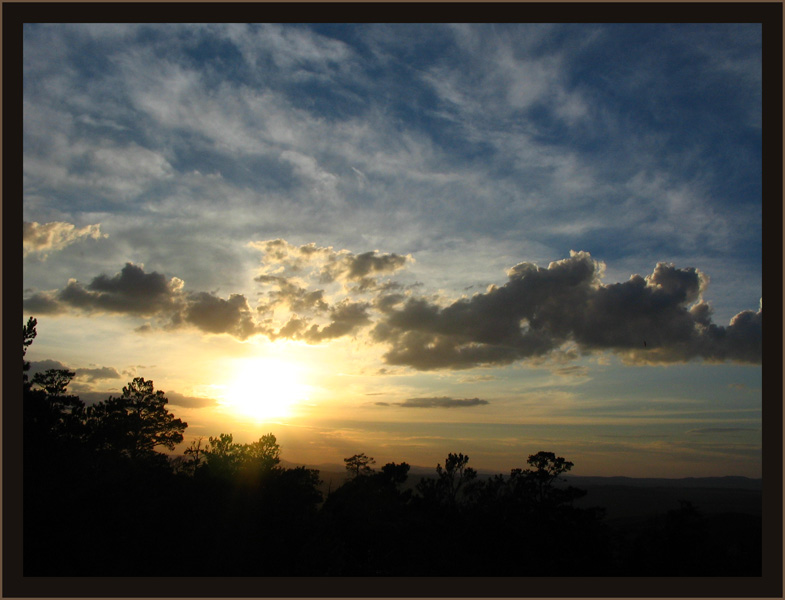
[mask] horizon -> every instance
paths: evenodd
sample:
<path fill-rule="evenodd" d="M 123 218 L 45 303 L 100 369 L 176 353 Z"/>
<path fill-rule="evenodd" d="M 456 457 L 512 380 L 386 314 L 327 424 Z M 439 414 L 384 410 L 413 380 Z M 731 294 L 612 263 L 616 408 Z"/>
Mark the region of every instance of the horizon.
<path fill-rule="evenodd" d="M 762 477 L 762 36 L 760 24 L 25 24 L 23 39 L 23 318 L 36 317 L 39 332 L 27 355 L 34 372 L 64 367 L 77 373 L 69 389 L 88 403 L 118 395 L 131 378 L 144 377 L 167 395 L 169 411 L 189 424 L 179 454 L 194 440 L 230 432 L 240 444 L 273 432 L 288 464 L 340 464 L 342 459 L 364 451 L 380 466 L 391 460 L 434 469 L 451 452 L 467 454 L 480 472 L 508 473 L 538 451 L 550 451 L 574 463 L 571 476 L 655 478 Z"/>

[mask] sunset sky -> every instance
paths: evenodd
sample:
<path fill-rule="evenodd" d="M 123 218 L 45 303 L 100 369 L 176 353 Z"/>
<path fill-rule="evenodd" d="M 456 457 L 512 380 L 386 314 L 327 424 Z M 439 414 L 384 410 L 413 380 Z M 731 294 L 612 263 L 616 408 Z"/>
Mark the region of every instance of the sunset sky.
<path fill-rule="evenodd" d="M 148 378 L 169 397 L 170 410 L 189 424 L 185 440 L 227 432 L 243 443 L 273 432 L 287 461 L 321 465 L 364 451 L 378 460 L 433 467 L 450 452 L 469 454 L 473 467 L 505 473 L 542 449 L 574 461 L 573 474 L 667 477 L 730 475 L 761 476 L 762 163 L 761 25 L 443 24 L 426 25 L 36 24 L 24 28 L 24 315 L 38 318 L 38 336 L 27 355 L 35 370 L 63 366 L 77 372 L 70 390 L 89 402 L 117 394 L 133 376 Z"/>

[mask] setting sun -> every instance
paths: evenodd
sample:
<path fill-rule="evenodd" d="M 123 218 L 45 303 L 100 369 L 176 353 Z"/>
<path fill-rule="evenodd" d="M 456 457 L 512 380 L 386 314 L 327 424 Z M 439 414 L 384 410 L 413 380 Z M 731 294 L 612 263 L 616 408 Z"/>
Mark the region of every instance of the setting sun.
<path fill-rule="evenodd" d="M 258 358 L 239 361 L 231 379 L 226 385 L 222 405 L 238 414 L 258 420 L 292 416 L 296 404 L 307 399 L 308 386 L 304 384 L 304 376 L 303 369 L 297 365 L 276 359 Z"/>

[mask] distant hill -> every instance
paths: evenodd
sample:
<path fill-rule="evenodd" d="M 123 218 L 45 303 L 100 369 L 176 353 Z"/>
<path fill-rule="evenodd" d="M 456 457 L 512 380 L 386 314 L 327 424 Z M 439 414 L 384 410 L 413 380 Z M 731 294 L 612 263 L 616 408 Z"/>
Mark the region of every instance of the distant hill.
<path fill-rule="evenodd" d="M 587 495 L 576 502 L 576 506 L 583 508 L 597 506 L 605 508 L 606 521 L 621 523 L 664 514 L 668 511 L 679 508 L 681 500 L 691 502 L 700 512 L 706 515 L 737 513 L 759 516 L 762 512 L 762 480 L 738 476 L 714 477 L 694 477 L 674 479 L 664 478 L 650 478 L 575 476 L 567 475 L 562 485 L 570 485 L 587 491 Z M 325 495 L 346 482 L 346 472 L 343 465 L 325 463 L 304 465 L 309 468 L 318 469 L 322 481 L 321 490 Z M 414 488 L 422 477 L 431 477 L 435 475 L 435 467 L 411 466 L 406 488 Z M 282 460 L 281 466 L 291 468 L 302 465 Z M 496 473 L 480 470 L 479 477 L 490 477 Z"/>
<path fill-rule="evenodd" d="M 578 487 L 585 486 L 600 486 L 605 485 L 639 487 L 715 488 L 762 490 L 762 479 L 756 479 L 739 476 L 706 477 L 668 478 L 635 478 L 623 476 L 583 476 L 565 475 L 566 484 Z M 280 465 L 288 468 L 303 466 L 314 469 L 318 469 L 323 476 L 345 478 L 346 472 L 344 466 L 332 463 L 312 464 L 303 465 L 298 463 L 282 460 Z M 435 466 L 427 467 L 412 465 L 408 476 L 417 478 L 435 476 Z M 480 477 L 490 477 L 500 472 L 480 469 L 478 473 Z M 502 472 L 506 477 L 510 472 Z"/>
<path fill-rule="evenodd" d="M 576 476 L 566 475 L 567 484 L 578 487 L 585 486 L 613 485 L 618 486 L 647 487 L 710 488 L 762 490 L 762 478 L 755 479 L 739 476 L 709 477 L 693 477 L 673 479 L 669 478 L 633 478 L 621 476 L 605 477 L 583 476 Z"/>

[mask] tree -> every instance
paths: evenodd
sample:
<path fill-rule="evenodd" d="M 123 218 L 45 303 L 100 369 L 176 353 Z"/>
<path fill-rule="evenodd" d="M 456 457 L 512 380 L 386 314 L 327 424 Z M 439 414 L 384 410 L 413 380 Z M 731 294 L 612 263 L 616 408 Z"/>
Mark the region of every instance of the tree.
<path fill-rule="evenodd" d="M 405 483 L 411 466 L 405 462 L 398 464 L 392 462 L 384 465 L 381 470 L 381 475 L 384 481 L 391 483 L 396 486 Z"/>
<path fill-rule="evenodd" d="M 542 504 L 553 495 L 554 489 L 553 484 L 559 477 L 563 473 L 570 470 L 575 464 L 561 457 L 557 457 L 554 452 L 547 452 L 541 451 L 528 457 L 527 464 L 534 468 L 527 469 L 521 473 L 525 478 L 534 484 L 537 503 Z M 517 470 L 513 470 L 513 476 L 515 476 Z"/>
<path fill-rule="evenodd" d="M 30 368 L 30 363 L 24 360 L 27 349 L 33 341 L 37 334 L 36 327 L 38 321 L 31 316 L 23 327 L 23 380 L 24 390 L 27 391 L 31 385 L 28 382 L 27 372 Z"/>
<path fill-rule="evenodd" d="M 265 470 L 273 469 L 280 461 L 280 447 L 275 436 L 271 432 L 261 437 L 257 441 L 247 445 L 245 452 L 245 459 L 251 466 Z"/>
<path fill-rule="evenodd" d="M 476 478 L 477 473 L 472 467 L 467 467 L 469 456 L 458 453 L 459 454 L 449 453 L 445 462 L 444 468 L 438 463 L 436 469 L 437 479 L 422 479 L 416 489 L 427 499 L 452 506 L 456 505 L 459 492 L 463 489 L 465 485 Z"/>
<path fill-rule="evenodd" d="M 256 475 L 268 473 L 274 469 L 280 461 L 280 447 L 275 436 L 271 433 L 264 435 L 255 442 L 248 444 L 234 443 L 232 434 L 221 433 L 218 437 L 210 437 L 208 446 L 203 451 L 207 467 L 212 474 L 227 477 L 234 477 L 241 472 L 247 475 Z"/>
<path fill-rule="evenodd" d="M 102 449 L 116 452 L 134 459 L 155 455 L 155 447 L 162 446 L 172 451 L 183 439 L 183 432 L 188 425 L 166 410 L 167 399 L 162 391 L 154 391 L 153 382 L 137 376 L 124 388 L 122 395 L 117 398 L 112 397 L 87 409 L 87 419 L 93 441 Z"/>
<path fill-rule="evenodd" d="M 75 372 L 64 369 L 48 369 L 46 371 L 35 373 L 32 379 L 32 385 L 36 385 L 45 391 L 48 395 L 57 397 L 64 396 L 67 388 L 71 381 L 75 377 Z"/>
<path fill-rule="evenodd" d="M 190 474 L 194 474 L 204 460 L 205 450 L 202 446 L 203 436 L 199 436 L 196 440 L 192 440 L 188 448 L 186 448 L 183 454 L 183 461 L 185 470 Z"/>
<path fill-rule="evenodd" d="M 25 453 L 30 458 L 39 451 L 44 455 L 52 452 L 51 444 L 59 444 L 65 441 L 72 442 L 80 438 L 82 431 L 82 420 L 84 405 L 77 396 L 67 394 L 67 388 L 76 373 L 65 369 L 50 369 L 37 373 L 29 381 L 27 373 L 31 366 L 29 362 L 24 360 L 27 350 L 37 335 L 36 329 L 37 321 L 31 316 L 23 327 L 23 416 L 25 436 Z"/>
<path fill-rule="evenodd" d="M 365 453 L 360 453 L 344 459 L 345 465 L 349 478 L 353 479 L 360 476 L 370 475 L 374 470 L 370 465 L 375 464 L 375 459 L 366 455 Z"/>
<path fill-rule="evenodd" d="M 65 369 L 49 369 L 42 372 L 35 373 L 31 381 L 31 385 L 39 389 L 29 389 L 25 402 L 25 410 L 28 420 L 36 423 L 43 433 L 51 437 L 68 438 L 74 439 L 81 437 L 83 426 L 84 404 L 79 397 L 67 393 L 67 388 L 76 373 Z"/>

